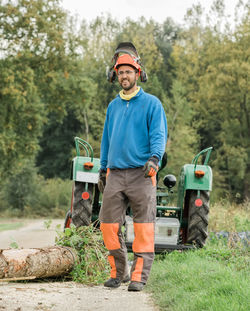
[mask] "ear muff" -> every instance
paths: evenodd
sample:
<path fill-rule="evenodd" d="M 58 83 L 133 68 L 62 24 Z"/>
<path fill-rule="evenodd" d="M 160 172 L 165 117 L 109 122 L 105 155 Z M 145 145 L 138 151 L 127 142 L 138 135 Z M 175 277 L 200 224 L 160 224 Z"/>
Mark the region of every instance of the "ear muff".
<path fill-rule="evenodd" d="M 145 71 L 141 71 L 140 74 L 140 75 L 141 82 L 145 83 L 143 82 L 147 82 L 148 78 L 148 77 Z"/>
<path fill-rule="evenodd" d="M 112 83 L 115 81 L 116 77 L 116 73 L 114 69 L 112 67 L 111 70 L 110 69 L 107 73 L 107 80 Z"/>

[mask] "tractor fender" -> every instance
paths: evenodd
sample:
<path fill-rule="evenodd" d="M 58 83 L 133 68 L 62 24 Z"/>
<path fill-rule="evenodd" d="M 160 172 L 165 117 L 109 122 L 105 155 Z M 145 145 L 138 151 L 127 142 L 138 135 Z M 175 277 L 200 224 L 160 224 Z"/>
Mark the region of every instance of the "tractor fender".
<path fill-rule="evenodd" d="M 210 166 L 206 165 L 196 165 L 196 168 L 194 164 L 187 164 L 183 166 L 183 167 L 180 174 L 180 186 L 184 187 L 184 191 L 187 190 L 202 190 L 211 191 L 212 189 L 212 170 Z M 201 177 L 196 177 L 195 172 L 196 171 L 203 171 L 205 176 Z"/>
<path fill-rule="evenodd" d="M 96 158 L 90 159 L 92 158 L 88 157 L 76 156 L 72 161 L 72 177 L 73 181 L 85 182 L 90 183 L 96 184 L 98 183 L 100 164 L 100 159 Z M 91 167 L 87 169 L 84 164 L 92 164 L 92 166 Z"/>
<path fill-rule="evenodd" d="M 187 164 L 182 167 L 179 178 L 178 189 L 178 207 L 183 207 L 184 199 L 185 194 L 187 190 L 198 190 L 211 191 L 212 189 L 212 170 L 210 166 L 206 165 L 201 165 Z M 203 171 L 205 176 L 201 177 L 196 177 L 195 172 L 196 171 Z"/>

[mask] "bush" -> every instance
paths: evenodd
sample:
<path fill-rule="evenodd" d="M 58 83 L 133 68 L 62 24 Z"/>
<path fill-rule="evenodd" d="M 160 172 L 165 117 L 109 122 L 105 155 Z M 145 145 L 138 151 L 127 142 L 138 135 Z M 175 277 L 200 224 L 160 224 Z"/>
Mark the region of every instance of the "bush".
<path fill-rule="evenodd" d="M 26 206 L 31 206 L 36 203 L 36 199 L 38 195 L 38 187 L 36 181 L 37 177 L 36 170 L 33 165 L 26 165 L 22 171 L 16 174 L 11 176 L 5 185 L 4 189 L 4 193 L 3 195 L 9 208 L 13 210 L 17 210 L 21 214 L 24 210 Z"/>
<path fill-rule="evenodd" d="M 23 170 L 15 175 L 10 177 L 4 188 L 0 194 L 1 202 L 0 210 L 2 214 L 9 216 L 22 217 L 33 216 L 65 217 L 66 212 L 70 207 L 71 200 L 72 182 L 71 180 L 63 180 L 59 178 L 55 179 L 46 179 L 42 176 L 37 174 L 36 169 L 32 166 L 26 166 Z"/>
<path fill-rule="evenodd" d="M 63 180 L 59 178 L 53 179 L 45 179 L 40 176 L 39 187 L 40 187 L 39 196 L 39 201 L 32 207 L 31 212 L 37 215 L 41 216 L 45 216 L 56 217 L 62 217 L 64 218 L 67 211 L 70 207 L 71 202 L 72 180 Z"/>

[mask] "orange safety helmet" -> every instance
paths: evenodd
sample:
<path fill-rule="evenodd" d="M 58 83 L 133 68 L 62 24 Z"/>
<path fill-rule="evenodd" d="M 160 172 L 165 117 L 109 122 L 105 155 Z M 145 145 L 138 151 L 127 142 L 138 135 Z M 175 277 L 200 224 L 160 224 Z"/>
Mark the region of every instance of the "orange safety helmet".
<path fill-rule="evenodd" d="M 128 65 L 133 67 L 139 71 L 139 75 L 141 71 L 141 68 L 137 61 L 136 57 L 133 56 L 129 54 L 124 54 L 120 56 L 119 56 L 115 65 L 114 68 L 117 74 L 118 70 L 118 67 L 122 65 Z"/>

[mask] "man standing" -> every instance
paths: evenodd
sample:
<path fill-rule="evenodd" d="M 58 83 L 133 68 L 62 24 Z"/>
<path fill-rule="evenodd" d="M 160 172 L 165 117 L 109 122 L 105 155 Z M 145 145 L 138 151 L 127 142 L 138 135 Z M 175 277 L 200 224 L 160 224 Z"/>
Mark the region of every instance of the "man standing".
<path fill-rule="evenodd" d="M 154 257 L 154 226 L 156 211 L 156 176 L 158 169 L 158 164 L 164 153 L 167 137 L 167 122 L 163 107 L 158 98 L 143 91 L 143 89 L 137 86 L 137 81 L 141 73 L 141 67 L 136 58 L 130 54 L 124 54 L 119 56 L 114 67 L 122 89 L 115 99 L 108 106 L 101 144 L 101 167 L 98 185 L 103 194 L 103 203 L 99 215 L 104 242 L 106 247 L 109 251 L 108 259 L 111 267 L 111 277 L 103 286 L 114 288 L 119 287 L 122 282 L 131 281 L 128 287 L 128 291 L 140 291 L 147 282 Z M 132 210 L 135 237 L 132 248 L 134 253 L 134 259 L 130 274 L 128 273 L 127 251 L 122 235 L 121 228 L 125 221 L 125 215 L 128 201 Z"/>

